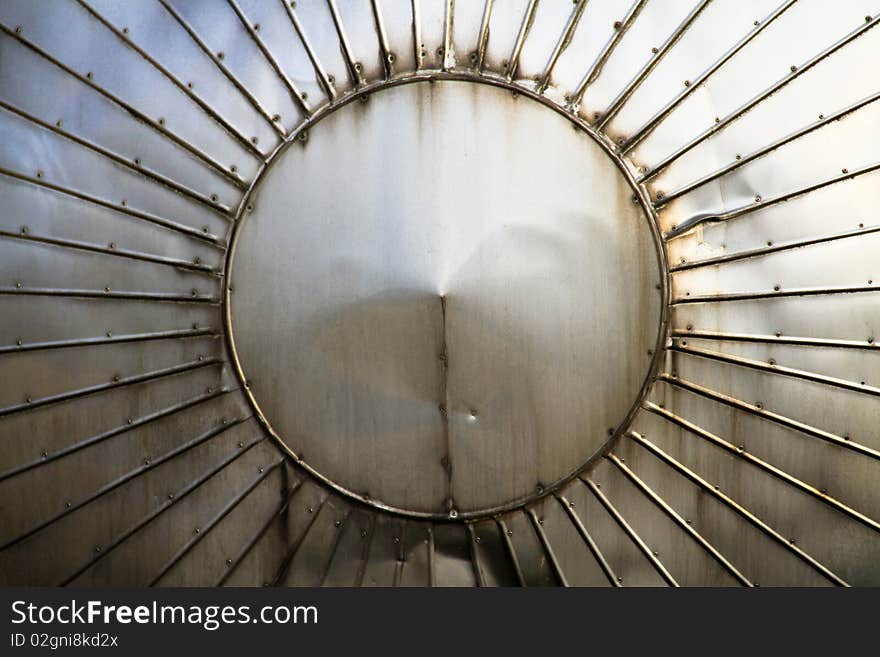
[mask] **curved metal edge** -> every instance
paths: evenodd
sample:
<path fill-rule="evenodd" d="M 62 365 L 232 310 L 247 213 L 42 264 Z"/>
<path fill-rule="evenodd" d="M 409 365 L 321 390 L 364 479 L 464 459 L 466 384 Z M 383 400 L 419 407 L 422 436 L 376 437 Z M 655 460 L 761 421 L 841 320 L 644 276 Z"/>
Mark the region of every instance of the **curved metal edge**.
<path fill-rule="evenodd" d="M 331 489 L 360 504 L 402 517 L 457 522 L 491 518 L 507 512 L 523 508 L 552 494 L 571 482 L 609 452 L 627 431 L 656 379 L 670 335 L 670 275 L 666 245 L 659 224 L 659 217 L 651 202 L 646 185 L 641 184 L 607 137 L 572 112 L 543 95 L 505 79 L 485 73 L 420 69 L 413 72 L 361 86 L 319 108 L 291 132 L 264 161 L 236 209 L 223 272 L 222 306 L 224 340 L 234 372 L 259 423 L 287 457 L 306 472 Z M 250 388 L 236 350 L 231 309 L 231 277 L 238 236 L 247 213 L 253 210 L 252 201 L 263 177 L 271 166 L 290 145 L 300 141 L 309 129 L 337 110 L 354 101 L 393 87 L 415 83 L 433 83 L 439 81 L 452 81 L 476 83 L 501 88 L 534 101 L 564 117 L 594 140 L 617 167 L 632 190 L 633 200 L 640 205 L 654 241 L 660 280 L 661 305 L 657 336 L 651 362 L 641 387 L 629 411 L 614 432 L 593 455 L 569 474 L 545 486 L 541 492 L 536 492 L 495 507 L 472 511 L 443 513 L 411 510 L 390 505 L 350 490 L 326 477 L 299 457 L 276 432 L 262 411 Z"/>

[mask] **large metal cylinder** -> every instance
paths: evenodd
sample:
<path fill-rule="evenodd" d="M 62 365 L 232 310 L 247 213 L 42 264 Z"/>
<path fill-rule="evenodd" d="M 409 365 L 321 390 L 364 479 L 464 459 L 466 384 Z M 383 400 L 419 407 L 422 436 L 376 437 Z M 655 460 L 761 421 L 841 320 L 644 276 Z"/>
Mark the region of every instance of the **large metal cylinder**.
<path fill-rule="evenodd" d="M 0 583 L 39 585 L 447 585 L 744 586 L 880 585 L 880 459 L 876 217 L 880 98 L 868 63 L 880 54 L 880 31 L 868 0 L 834 5 L 823 0 L 137 0 L 0 1 Z"/>

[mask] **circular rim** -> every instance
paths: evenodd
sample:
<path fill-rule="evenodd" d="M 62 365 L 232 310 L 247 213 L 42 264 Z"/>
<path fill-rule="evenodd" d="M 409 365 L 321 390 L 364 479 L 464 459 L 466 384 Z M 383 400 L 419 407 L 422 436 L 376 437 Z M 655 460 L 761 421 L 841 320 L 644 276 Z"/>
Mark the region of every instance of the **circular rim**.
<path fill-rule="evenodd" d="M 607 453 L 628 429 L 655 379 L 669 333 L 669 271 L 667 253 L 655 210 L 644 185 L 640 185 L 610 140 L 577 115 L 544 96 L 508 80 L 484 74 L 421 69 L 407 74 L 357 87 L 343 96 L 318 108 L 282 141 L 261 166 L 236 209 L 223 270 L 222 307 L 224 339 L 236 377 L 258 421 L 287 457 L 319 481 L 347 497 L 370 507 L 401 516 L 421 519 L 459 521 L 492 517 L 501 513 L 521 508 L 546 497 L 577 477 L 593 463 Z M 568 474 L 544 486 L 542 491 L 538 491 L 495 507 L 466 512 L 453 509 L 446 513 L 416 511 L 393 506 L 345 488 L 313 468 L 290 448 L 262 412 L 245 375 L 235 346 L 231 308 L 231 295 L 234 291 L 231 276 L 238 237 L 247 215 L 253 208 L 252 199 L 268 169 L 289 146 L 300 141 L 310 128 L 337 110 L 352 102 L 393 87 L 416 83 L 434 83 L 439 81 L 455 81 L 482 84 L 509 90 L 516 96 L 521 95 L 563 116 L 600 146 L 621 173 L 633 192 L 633 201 L 640 205 L 653 239 L 660 277 L 660 314 L 656 342 L 652 352 L 652 359 L 638 394 L 622 422 L 591 457 Z"/>

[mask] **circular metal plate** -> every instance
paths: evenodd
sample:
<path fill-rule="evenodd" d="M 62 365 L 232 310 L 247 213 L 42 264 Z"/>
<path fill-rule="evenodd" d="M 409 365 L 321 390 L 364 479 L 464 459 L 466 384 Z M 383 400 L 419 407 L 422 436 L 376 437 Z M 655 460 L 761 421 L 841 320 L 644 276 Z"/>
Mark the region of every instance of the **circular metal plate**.
<path fill-rule="evenodd" d="M 624 175 L 595 139 L 558 114 L 502 88 L 453 81 L 396 86 L 335 111 L 275 158 L 257 187 L 235 244 L 230 308 L 235 351 L 255 402 L 275 434 L 305 463 L 342 489 L 400 510 L 430 514 L 487 512 L 528 497 L 571 475 L 599 449 L 636 403 L 651 362 L 660 319 L 659 271 L 650 227 Z"/>

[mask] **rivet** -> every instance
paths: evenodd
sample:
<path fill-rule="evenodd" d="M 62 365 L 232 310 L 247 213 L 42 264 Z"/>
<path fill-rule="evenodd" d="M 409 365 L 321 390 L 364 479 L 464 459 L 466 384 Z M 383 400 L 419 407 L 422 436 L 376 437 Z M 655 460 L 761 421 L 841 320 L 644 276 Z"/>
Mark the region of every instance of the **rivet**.
<path fill-rule="evenodd" d="M 63 121 L 60 119 L 56 121 L 56 126 L 60 128 L 61 127 L 63 126 Z"/>
<path fill-rule="evenodd" d="M 217 53 L 217 58 L 221 60 L 223 60 L 225 56 L 223 52 L 221 51 Z"/>
<path fill-rule="evenodd" d="M 160 117 L 158 121 L 158 122 L 160 126 L 164 126 L 165 124 L 165 119 L 162 117 Z"/>
<path fill-rule="evenodd" d="M 237 165 L 233 164 L 230 167 L 230 171 L 234 173 L 238 171 Z"/>
<path fill-rule="evenodd" d="M 762 403 L 761 402 L 757 402 L 756 401 L 755 406 L 758 409 L 762 409 L 763 407 Z"/>
<path fill-rule="evenodd" d="M 168 497 L 169 501 L 170 500 L 174 498 L 174 493 L 168 493 L 167 497 Z"/>
<path fill-rule="evenodd" d="M 772 246 L 773 242 L 768 240 L 766 244 L 767 244 L 768 247 Z"/>
<path fill-rule="evenodd" d="M 96 553 L 100 553 L 102 548 L 100 547 L 102 546 L 97 546 L 96 545 L 95 550 Z"/>
<path fill-rule="evenodd" d="M 687 519 L 686 522 L 686 524 L 690 525 L 691 524 L 691 520 L 689 519 Z"/>
<path fill-rule="evenodd" d="M 260 29 L 260 25 L 259 23 L 255 23 L 253 27 L 255 31 L 259 31 Z"/>
<path fill-rule="evenodd" d="M 818 118 L 820 119 L 818 120 L 824 120 L 824 114 L 819 114 Z"/>
<path fill-rule="evenodd" d="M 194 534 L 199 534 L 200 532 L 200 527 L 199 529 L 198 527 L 194 529 Z"/>
<path fill-rule="evenodd" d="M 395 53 L 389 53 L 387 57 L 389 63 L 394 63 L 396 58 L 394 54 Z M 442 49 L 443 48 L 439 49 L 442 55 Z"/>
<path fill-rule="evenodd" d="M 334 526 L 337 528 L 339 528 L 342 524 L 343 523 L 339 520 L 337 520 L 334 522 Z"/>
<path fill-rule="evenodd" d="M 539 518 L 538 521 L 539 525 L 543 525 L 544 524 L 544 520 L 543 518 Z"/>
<path fill-rule="evenodd" d="M 622 583 L 623 581 L 622 577 L 617 577 L 617 581 L 618 583 Z"/>
<path fill-rule="evenodd" d="M 255 145 L 258 143 L 258 137 L 254 136 L 252 136 L 250 141 Z"/>
<path fill-rule="evenodd" d="M 368 532 L 366 530 L 362 530 L 360 533 L 361 538 L 365 538 L 366 537 Z"/>
<path fill-rule="evenodd" d="M 457 510 L 453 508 L 454 509 L 450 509 L 448 514 L 450 519 L 454 519 L 458 517 L 458 512 Z"/>
<path fill-rule="evenodd" d="M 303 92 L 302 91 L 301 96 L 303 100 L 307 100 L 308 98 L 308 94 L 307 92 Z"/>
<path fill-rule="evenodd" d="M 303 142 L 307 140 L 308 136 L 307 131 L 303 131 L 298 135 L 298 139 Z"/>
<path fill-rule="evenodd" d="M 687 324 L 686 326 L 686 330 L 688 331 L 692 331 L 693 329 L 693 325 L 691 324 Z"/>
<path fill-rule="evenodd" d="M 775 359 L 771 358 L 768 360 L 768 364 L 775 367 L 776 363 Z"/>
<path fill-rule="evenodd" d="M 622 22 L 620 21 L 615 21 L 613 24 L 614 29 L 620 29 L 622 26 Z"/>
<path fill-rule="evenodd" d="M 90 71 L 86 73 L 86 75 L 87 79 L 91 80 L 93 76 L 92 72 Z"/>
<path fill-rule="evenodd" d="M 194 85 L 194 83 L 190 81 L 188 83 L 187 81 L 187 86 L 189 89 L 193 89 Z"/>
<path fill-rule="evenodd" d="M 614 428 L 608 428 L 607 432 L 609 436 L 612 436 L 614 433 Z"/>
<path fill-rule="evenodd" d="M 108 293 L 111 291 L 111 288 L 108 286 L 105 286 L 104 290 L 107 294 Z"/>
<path fill-rule="evenodd" d="M 36 173 L 36 177 L 40 180 L 43 176 L 43 172 L 42 170 L 38 170 Z"/>
<path fill-rule="evenodd" d="M 25 235 L 28 234 L 29 230 L 30 229 L 26 226 L 23 226 L 21 229 L 21 234 Z"/>
<path fill-rule="evenodd" d="M 215 203 L 218 201 L 218 197 L 217 194 L 212 194 L 210 197 L 211 201 Z"/>
<path fill-rule="evenodd" d="M 221 425 L 226 426 L 224 425 L 228 424 L 228 420 L 226 417 L 222 417 L 224 418 L 221 418 Z"/>
<path fill-rule="evenodd" d="M 123 33 L 127 35 L 129 33 L 129 29 L 128 27 L 124 27 L 122 31 Z"/>
<path fill-rule="evenodd" d="M 867 340 L 868 344 L 872 344 L 874 343 L 874 339 L 873 337 L 869 337 Z"/>
<path fill-rule="evenodd" d="M 72 504 L 72 503 L 68 501 L 68 502 L 65 503 L 66 508 L 71 508 Z"/>
<path fill-rule="evenodd" d="M 16 281 L 15 283 L 15 287 L 20 289 L 22 287 L 22 283 L 20 281 Z"/>
<path fill-rule="evenodd" d="M 790 68 L 791 72 L 796 72 L 797 70 L 797 66 L 795 65 L 791 65 Z"/>
<path fill-rule="evenodd" d="M 49 456 L 48 455 L 47 451 L 42 451 L 41 453 L 41 457 L 44 459 L 45 459 Z"/>
<path fill-rule="evenodd" d="M 117 374 L 116 373 L 113 377 L 113 381 L 116 382 L 117 382 L 120 380 L 120 376 Z"/>
<path fill-rule="evenodd" d="M 133 419 L 131 418 L 127 418 L 126 423 L 129 425 L 133 424 Z"/>
<path fill-rule="evenodd" d="M 238 445 L 239 448 L 243 448 L 244 444 L 243 442 L 239 441 L 237 445 Z"/>
<path fill-rule="evenodd" d="M 33 401 L 31 396 L 26 396 L 25 401 L 29 404 Z"/>
<path fill-rule="evenodd" d="M 265 472 L 264 471 L 264 466 L 263 468 L 262 466 L 258 468 L 258 472 L 261 473 Z"/>
<path fill-rule="evenodd" d="M 16 26 L 14 30 L 16 34 L 20 34 L 22 30 L 22 28 L 19 24 L 19 26 Z"/>
<path fill-rule="evenodd" d="M 651 50 L 652 54 L 657 54 L 658 52 L 658 48 L 656 47 L 652 47 Z"/>
<path fill-rule="evenodd" d="M 755 20 L 753 24 L 755 25 L 753 26 L 757 26 L 760 25 L 760 21 L 759 20 Z"/>
<path fill-rule="evenodd" d="M 721 122 L 721 118 L 716 116 L 715 119 L 715 123 L 717 124 Z"/>
<path fill-rule="evenodd" d="M 684 85 L 685 87 L 689 87 L 691 83 L 689 80 L 685 80 L 684 83 Z"/>
<path fill-rule="evenodd" d="M 507 534 L 508 536 L 512 536 L 513 534 L 512 530 L 507 530 Z"/>
<path fill-rule="evenodd" d="M 399 537 L 394 537 L 393 539 L 393 543 L 395 544 L 399 544 L 400 540 Z"/>
<path fill-rule="evenodd" d="M 742 159 L 742 155 L 738 153 L 737 153 L 735 157 L 736 160 L 740 160 Z"/>
<path fill-rule="evenodd" d="M 279 114 L 274 114 L 272 117 L 272 121 L 277 123 L 278 122 L 279 122 L 281 118 Z"/>
<path fill-rule="evenodd" d="M 475 535 L 474 540 L 476 543 L 480 543 L 481 541 L 481 537 Z"/>
<path fill-rule="evenodd" d="M 775 337 L 779 338 L 783 335 L 782 334 L 781 332 L 775 332 Z"/>
<path fill-rule="evenodd" d="M 575 503 L 572 501 L 570 502 L 569 503 L 569 507 L 573 508 L 575 507 Z"/>
<path fill-rule="evenodd" d="M 108 246 L 109 249 L 111 250 L 115 250 L 116 248 L 116 244 L 113 242 L 111 242 Z"/>
<path fill-rule="evenodd" d="M 308 507 L 307 510 L 308 513 L 313 513 L 313 507 Z"/>
<path fill-rule="evenodd" d="M 778 285 L 774 285 L 774 291 L 779 291 L 780 289 L 780 285 L 776 284 Z"/>
<path fill-rule="evenodd" d="M 227 559 L 226 562 L 227 565 L 232 565 L 233 562 L 232 559 Z"/>
<path fill-rule="evenodd" d="M 21 339 L 17 339 L 16 344 L 19 346 L 21 346 L 23 343 Z"/>
<path fill-rule="evenodd" d="M 194 289 L 191 290 L 191 295 L 194 297 L 198 296 L 198 290 L 194 288 Z"/>
<path fill-rule="evenodd" d="M 760 202 L 762 201 L 762 197 L 760 195 L 756 195 L 755 198 L 755 202 L 761 203 Z"/>
<path fill-rule="evenodd" d="M 538 494 L 542 494 L 544 492 L 544 488 L 542 484 L 540 483 L 539 482 L 536 486 L 536 489 L 535 489 Z"/>
<path fill-rule="evenodd" d="M 331 74 L 327 76 L 327 79 L 328 81 L 331 85 L 335 83 L 335 76 Z"/>

